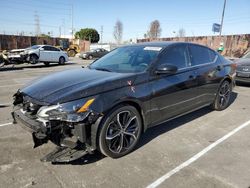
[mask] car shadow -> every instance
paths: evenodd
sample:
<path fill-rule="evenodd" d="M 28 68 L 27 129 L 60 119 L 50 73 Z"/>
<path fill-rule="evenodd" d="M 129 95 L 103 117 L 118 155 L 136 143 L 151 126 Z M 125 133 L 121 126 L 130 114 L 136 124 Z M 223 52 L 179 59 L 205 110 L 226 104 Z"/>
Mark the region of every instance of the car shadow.
<path fill-rule="evenodd" d="M 165 123 L 160 124 L 147 130 L 142 136 L 136 148 L 134 149 L 136 150 L 144 146 L 152 140 L 165 133 L 179 127 L 183 125 L 207 114 L 213 111 L 210 107 L 205 107 L 201 109 L 180 117 L 172 120 Z M 88 154 L 81 158 L 77 160 L 67 163 L 52 163 L 55 165 L 85 165 L 89 164 L 94 163 L 106 157 L 99 152 L 95 150 L 94 154 Z M 238 95 L 236 92 L 232 92 L 232 93 L 230 101 L 230 106 L 235 101 Z"/>
<path fill-rule="evenodd" d="M 237 86 L 250 87 L 250 81 L 249 83 L 243 82 L 241 82 L 237 81 L 236 84 Z"/>
<path fill-rule="evenodd" d="M 136 149 L 138 149 L 143 146 L 155 138 L 163 134 L 176 128 L 180 127 L 180 126 L 192 121 L 205 115 L 213 111 L 210 107 L 205 107 L 203 108 L 198 110 L 182 116 L 178 118 L 171 120 L 165 123 L 163 123 L 151 128 L 142 135 L 142 138 L 139 143 Z M 237 99 L 238 93 L 234 92 L 233 91 L 230 99 L 229 106 Z"/>
<path fill-rule="evenodd" d="M 34 65 L 28 64 L 26 65 L 22 64 L 12 65 L 8 65 L 4 67 L 2 67 L 0 68 L 0 72 L 9 71 L 21 70 L 26 69 L 31 69 L 44 68 L 55 67 L 57 66 L 74 65 L 78 63 L 68 62 L 70 63 L 66 63 L 65 65 L 59 65 L 55 63 L 51 64 L 48 66 L 47 66 L 43 64 L 38 64 Z"/>

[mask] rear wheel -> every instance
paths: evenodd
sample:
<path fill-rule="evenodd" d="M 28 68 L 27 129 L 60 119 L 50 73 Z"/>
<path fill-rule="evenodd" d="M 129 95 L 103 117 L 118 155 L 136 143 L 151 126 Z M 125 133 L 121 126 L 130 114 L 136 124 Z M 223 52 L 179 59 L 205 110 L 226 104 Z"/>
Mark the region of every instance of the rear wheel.
<path fill-rule="evenodd" d="M 225 109 L 229 106 L 232 89 L 232 86 L 229 81 L 225 80 L 221 85 L 217 93 L 214 103 L 213 102 L 212 107 L 215 111 L 216 110 L 220 111 Z"/>
<path fill-rule="evenodd" d="M 69 50 L 67 53 L 69 57 L 75 57 L 76 53 L 75 50 Z"/>
<path fill-rule="evenodd" d="M 118 158 L 123 156 L 127 154 L 133 150 L 138 142 L 141 134 L 142 128 L 141 116 L 135 107 L 126 105 L 125 107 L 120 105 L 113 109 L 104 119 L 103 123 L 101 124 L 101 128 L 99 132 L 99 149 L 103 154 L 112 158 Z"/>
<path fill-rule="evenodd" d="M 60 57 L 59 59 L 59 63 L 60 65 L 64 65 L 65 63 L 65 58 L 64 57 Z"/>

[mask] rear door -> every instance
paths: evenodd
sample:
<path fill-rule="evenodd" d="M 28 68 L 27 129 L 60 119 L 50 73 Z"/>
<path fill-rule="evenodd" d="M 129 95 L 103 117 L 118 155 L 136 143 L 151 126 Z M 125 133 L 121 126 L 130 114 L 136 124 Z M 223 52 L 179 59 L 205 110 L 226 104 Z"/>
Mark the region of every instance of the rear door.
<path fill-rule="evenodd" d="M 150 83 L 152 88 L 151 111 L 151 121 L 152 125 L 154 125 L 164 121 L 165 120 L 186 112 L 191 110 L 197 107 L 197 88 L 196 72 L 196 68 L 190 67 L 190 61 L 188 48 L 188 44 L 177 44 L 166 49 L 160 57 L 159 62 L 155 65 L 166 64 L 172 64 L 177 66 L 178 70 L 176 74 L 170 75 L 159 75 L 153 74 L 150 79 Z"/>
<path fill-rule="evenodd" d="M 57 48 L 51 46 L 50 48 L 51 54 L 51 59 L 52 57 L 51 61 L 55 62 L 59 62 L 59 59 L 61 55 L 61 51 Z"/>
<path fill-rule="evenodd" d="M 206 104 L 211 103 L 214 99 L 220 82 L 223 77 L 223 68 L 217 53 L 210 49 L 206 47 L 198 45 L 193 44 L 189 44 L 190 55 L 191 59 L 191 67 L 196 67 L 197 69 L 197 82 L 198 84 L 197 91 L 199 98 L 201 104 Z"/>

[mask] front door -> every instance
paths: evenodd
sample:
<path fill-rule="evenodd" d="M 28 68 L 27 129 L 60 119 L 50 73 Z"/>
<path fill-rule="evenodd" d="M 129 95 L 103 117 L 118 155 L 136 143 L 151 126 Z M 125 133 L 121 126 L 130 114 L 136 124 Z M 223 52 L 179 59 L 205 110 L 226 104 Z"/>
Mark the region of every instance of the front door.
<path fill-rule="evenodd" d="M 46 62 L 50 61 L 51 59 L 51 54 L 50 47 L 48 46 L 43 46 L 39 53 L 40 53 L 39 56 L 39 61 Z"/>
<path fill-rule="evenodd" d="M 162 64 L 172 64 L 178 67 L 177 73 L 172 75 L 157 75 L 153 73 L 150 79 L 150 84 L 152 89 L 151 110 L 151 125 L 155 125 L 168 119 L 196 108 L 197 98 L 197 93 L 196 86 L 197 88 L 196 72 L 196 68 L 190 67 L 190 61 L 188 47 L 186 44 L 178 44 L 167 48 L 160 57 L 159 61 L 157 62 L 155 66 Z"/>

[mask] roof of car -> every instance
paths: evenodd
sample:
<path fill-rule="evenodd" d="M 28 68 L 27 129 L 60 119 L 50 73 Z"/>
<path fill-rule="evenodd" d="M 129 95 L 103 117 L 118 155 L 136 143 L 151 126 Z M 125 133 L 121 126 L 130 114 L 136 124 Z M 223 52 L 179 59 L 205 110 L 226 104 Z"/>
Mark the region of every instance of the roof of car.
<path fill-rule="evenodd" d="M 166 47 L 173 44 L 194 44 L 192 43 L 186 42 L 170 41 L 164 41 L 162 42 L 144 42 L 131 45 L 126 45 L 129 46 L 143 46 L 147 47 L 145 46 L 160 47 Z"/>
<path fill-rule="evenodd" d="M 196 45 L 209 48 L 210 49 L 212 49 L 208 47 L 200 44 L 190 42 L 186 42 L 172 41 L 159 41 L 161 42 L 155 41 L 157 42 L 145 42 L 139 43 L 128 45 L 125 46 L 130 47 L 135 46 L 150 47 L 159 47 L 163 48 L 167 47 L 171 45 L 178 44 L 189 44 Z"/>

